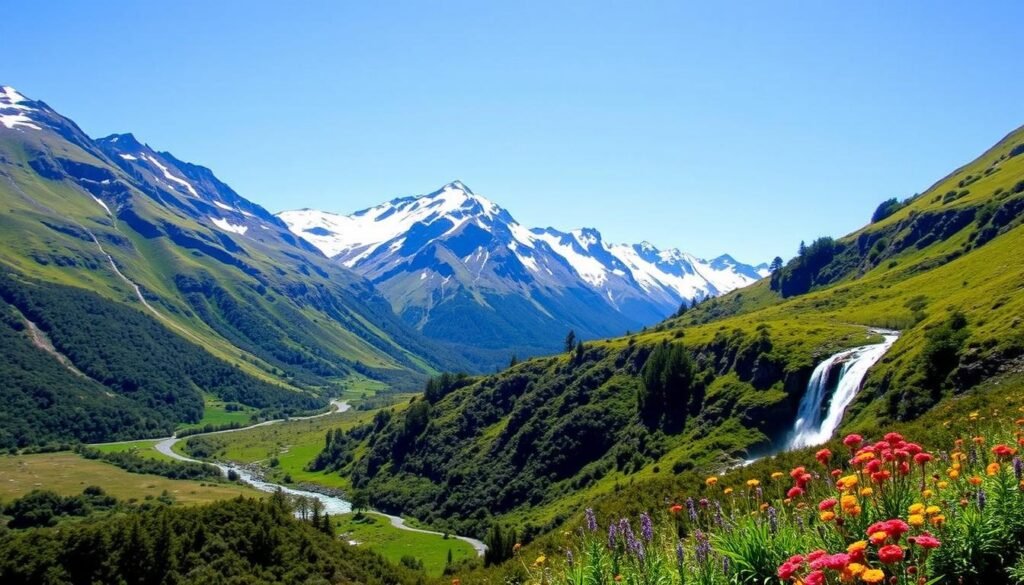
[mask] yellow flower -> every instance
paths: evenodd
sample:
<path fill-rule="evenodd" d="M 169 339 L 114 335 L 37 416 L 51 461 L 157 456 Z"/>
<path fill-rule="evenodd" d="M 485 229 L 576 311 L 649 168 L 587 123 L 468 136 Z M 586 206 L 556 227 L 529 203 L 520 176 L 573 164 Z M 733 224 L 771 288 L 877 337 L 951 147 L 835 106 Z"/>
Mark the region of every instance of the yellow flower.
<path fill-rule="evenodd" d="M 767 502 L 760 504 L 760 510 L 762 511 L 766 511 L 770 506 Z"/>
<path fill-rule="evenodd" d="M 861 574 L 865 569 L 864 565 L 857 563 L 851 563 L 846 567 L 845 572 L 852 576 L 856 576 Z"/>
<path fill-rule="evenodd" d="M 925 510 L 924 504 L 918 503 L 913 503 L 908 509 L 909 514 L 922 514 Z"/>
<path fill-rule="evenodd" d="M 858 483 L 858 477 L 855 475 L 850 475 L 840 478 L 837 482 L 837 487 L 842 490 L 846 490 L 854 488 Z"/>
<path fill-rule="evenodd" d="M 705 481 L 706 485 L 710 487 L 716 485 L 719 481 L 717 477 L 713 476 L 709 476 Z"/>
<path fill-rule="evenodd" d="M 935 505 L 930 505 L 932 506 L 928 506 L 925 510 L 925 513 L 929 515 L 933 515 L 937 514 L 941 512 L 941 508 L 940 507 Z"/>
<path fill-rule="evenodd" d="M 848 509 L 854 507 L 858 505 L 858 501 L 856 497 L 852 495 L 843 495 L 840 500 L 840 504 L 843 509 Z"/>
<path fill-rule="evenodd" d="M 545 563 L 546 559 L 547 558 L 543 555 L 539 555 L 536 559 L 534 563 L 534 566 L 541 566 Z"/>
<path fill-rule="evenodd" d="M 853 543 L 848 546 L 846 550 L 850 554 L 855 554 L 864 551 L 867 547 L 869 543 L 865 540 L 861 540 Z"/>
<path fill-rule="evenodd" d="M 778 471 L 771 473 L 771 479 L 776 480 L 782 478 L 785 474 L 779 471 Z"/>
<path fill-rule="evenodd" d="M 835 519 L 835 514 L 831 511 L 822 511 L 819 516 L 820 520 L 824 522 L 829 522 Z"/>
<path fill-rule="evenodd" d="M 869 497 L 873 495 L 873 488 L 869 487 L 865 487 L 860 490 L 860 495 L 863 497 Z"/>
<path fill-rule="evenodd" d="M 926 489 L 922 491 L 922 497 L 926 499 L 931 498 L 933 495 L 933 491 L 929 489 Z"/>
<path fill-rule="evenodd" d="M 750 488 L 755 488 L 760 485 L 760 481 L 756 479 L 749 479 L 751 480 L 747 480 L 746 485 Z"/>
<path fill-rule="evenodd" d="M 870 584 L 874 584 L 881 583 L 885 577 L 884 571 L 877 569 L 867 569 L 860 574 L 860 577 L 863 582 Z"/>
<path fill-rule="evenodd" d="M 908 524 L 915 527 L 919 527 L 924 525 L 925 519 L 923 515 L 919 514 L 910 514 L 907 519 Z"/>
<path fill-rule="evenodd" d="M 731 494 L 733 492 L 733 488 L 731 487 L 725 487 L 723 491 L 724 494 L 727 495 Z"/>
<path fill-rule="evenodd" d="M 950 479 L 956 479 L 960 476 L 959 471 L 954 469 L 951 469 L 948 471 L 948 475 Z"/>
<path fill-rule="evenodd" d="M 1000 469 L 1000 464 L 993 462 L 987 466 L 986 471 L 988 476 L 994 476 L 998 474 Z"/>
<path fill-rule="evenodd" d="M 941 490 L 948 488 L 948 484 L 949 485 L 947 481 L 938 481 L 936 485 Z"/>
<path fill-rule="evenodd" d="M 935 526 L 941 526 L 946 520 L 944 515 L 936 515 L 931 517 L 931 523 Z"/>

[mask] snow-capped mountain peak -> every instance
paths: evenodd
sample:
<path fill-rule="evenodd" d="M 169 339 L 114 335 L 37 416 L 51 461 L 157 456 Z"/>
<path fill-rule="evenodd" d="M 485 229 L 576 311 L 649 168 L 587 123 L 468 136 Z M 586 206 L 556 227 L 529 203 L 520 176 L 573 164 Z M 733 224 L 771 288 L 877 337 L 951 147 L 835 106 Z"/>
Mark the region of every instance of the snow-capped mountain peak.
<path fill-rule="evenodd" d="M 594 334 L 616 334 L 627 328 L 655 322 L 674 312 L 681 302 L 718 295 L 759 279 L 755 269 L 724 256 L 709 262 L 675 249 L 660 250 L 648 241 L 633 245 L 607 243 L 597 228 L 582 228 L 564 232 L 554 228 L 528 228 L 518 223 L 509 212 L 456 180 L 427 195 L 400 198 L 347 215 L 305 209 L 278 213 L 293 232 L 314 244 L 326 255 L 368 277 L 388 296 L 397 312 L 429 331 L 433 314 L 445 315 L 444 304 L 474 299 L 474 303 L 493 309 L 497 298 L 514 299 L 518 311 L 529 305 L 544 319 L 558 320 L 560 330 L 596 320 Z M 601 322 L 621 328 L 600 329 Z M 479 324 L 484 329 L 498 325 Z"/>
<path fill-rule="evenodd" d="M 0 125 L 10 129 L 26 129 L 41 130 L 41 126 L 28 114 L 37 110 L 34 103 L 11 86 L 0 86 Z"/>

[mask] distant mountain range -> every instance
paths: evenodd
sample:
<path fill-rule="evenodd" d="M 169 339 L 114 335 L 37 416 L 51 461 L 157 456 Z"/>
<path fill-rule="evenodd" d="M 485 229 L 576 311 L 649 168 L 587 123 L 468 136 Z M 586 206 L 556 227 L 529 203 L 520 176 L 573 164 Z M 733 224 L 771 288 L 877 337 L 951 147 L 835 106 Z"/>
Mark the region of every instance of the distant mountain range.
<path fill-rule="evenodd" d="M 296 234 L 316 245 L 326 256 L 368 278 L 390 301 L 397 314 L 431 338 L 460 346 L 474 359 L 488 363 L 507 360 L 510 353 L 531 354 L 555 351 L 570 328 L 585 339 L 613 335 L 657 322 L 678 310 L 681 304 L 722 294 L 756 281 L 767 275 L 767 265 L 744 265 L 726 254 L 707 261 L 675 249 L 661 250 L 646 242 L 631 245 L 606 243 L 597 229 L 587 228 L 565 232 L 550 228 L 526 228 L 507 211 L 457 180 L 428 195 L 400 198 L 348 215 L 305 209 L 277 214 Z"/>

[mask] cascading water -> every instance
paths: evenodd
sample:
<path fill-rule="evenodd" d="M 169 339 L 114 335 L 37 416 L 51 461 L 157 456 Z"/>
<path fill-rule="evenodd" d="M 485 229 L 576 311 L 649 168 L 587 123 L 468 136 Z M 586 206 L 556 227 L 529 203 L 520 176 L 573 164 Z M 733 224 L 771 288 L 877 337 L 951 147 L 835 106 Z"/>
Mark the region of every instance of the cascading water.
<path fill-rule="evenodd" d="M 846 409 L 856 396 L 868 371 L 888 350 L 898 338 L 898 333 L 891 331 L 876 331 L 886 338 L 882 343 L 858 347 L 837 353 L 819 364 L 813 372 L 805 393 L 800 403 L 789 446 L 790 449 L 818 445 L 828 441 L 838 426 Z M 838 367 L 838 379 L 833 383 L 832 377 Z M 822 418 L 825 405 L 828 409 Z M 826 396 L 833 387 L 830 397 Z"/>

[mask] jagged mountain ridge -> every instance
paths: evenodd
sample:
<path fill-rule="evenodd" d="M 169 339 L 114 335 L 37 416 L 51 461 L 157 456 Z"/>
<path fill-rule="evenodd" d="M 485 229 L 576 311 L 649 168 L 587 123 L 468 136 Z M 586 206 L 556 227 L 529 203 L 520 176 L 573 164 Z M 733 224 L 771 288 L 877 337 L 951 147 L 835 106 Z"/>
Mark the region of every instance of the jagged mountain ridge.
<path fill-rule="evenodd" d="M 331 258 L 370 279 L 389 299 L 396 312 L 429 336 L 449 342 L 470 339 L 474 344 L 500 352 L 517 351 L 532 353 L 554 350 L 570 327 L 586 338 L 613 335 L 659 321 L 677 310 L 681 303 L 719 295 L 754 282 L 766 274 L 765 266 L 742 265 L 727 254 L 708 261 L 674 249 L 660 250 L 648 242 L 632 245 L 606 243 L 598 229 L 586 228 L 565 232 L 552 228 L 528 228 L 517 222 L 509 212 L 456 180 L 428 195 L 401 198 L 347 215 L 305 209 L 278 213 L 294 233 L 310 241 Z M 448 326 L 456 309 L 473 317 L 459 319 L 459 329 Z M 510 306 L 518 316 L 519 324 L 504 322 Z M 525 324 L 532 328 L 529 332 L 515 331 Z M 503 342 L 515 338 L 519 343 Z"/>
<path fill-rule="evenodd" d="M 312 405 L 345 379 L 372 377 L 408 389 L 418 388 L 425 376 L 438 370 L 465 366 L 396 318 L 387 301 L 366 279 L 324 257 L 314 246 L 292 234 L 278 218 L 236 193 L 208 169 L 153 149 L 126 133 L 93 140 L 72 121 L 40 101 L 32 100 L 12 88 L 0 85 L 0 273 L 4 286 L 0 307 L 10 347 L 32 355 L 31 339 L 24 333 L 30 313 L 43 317 L 67 314 L 68 307 L 89 302 L 115 314 L 128 308 L 161 325 L 155 329 L 140 321 L 138 325 L 169 348 L 175 335 L 216 359 L 248 376 L 248 385 L 271 384 L 287 394 L 303 394 Z M 90 375 L 93 379 L 75 396 L 62 397 L 56 403 L 87 410 L 123 390 L 101 372 Z M 203 407 L 199 391 L 217 395 L 217 385 L 206 387 L 194 378 L 180 390 L 196 401 L 183 419 L 145 414 L 145 426 L 167 432 L 167 424 L 188 421 Z M 46 333 L 65 327 L 54 339 L 58 354 L 69 357 L 77 370 L 86 370 L 74 359 L 92 348 L 60 346 L 80 337 L 74 327 L 81 316 L 39 326 Z M 92 440 L 119 435 L 125 421 L 111 422 L 107 427 L 89 436 Z M 41 287 L 53 293 L 46 298 L 67 300 L 68 305 L 46 306 L 30 287 Z M 21 386 L 22 378 L 5 390 L 20 392 L 18 400 L 37 394 L 40 386 Z M 127 381 L 141 395 L 149 392 L 142 378 Z M 146 355 L 132 356 L 130 348 L 116 347 L 130 359 L 145 363 Z M 118 323 L 98 323 L 96 327 L 117 328 Z"/>

